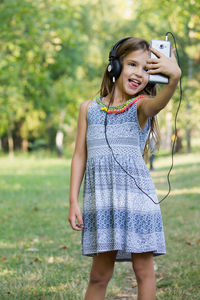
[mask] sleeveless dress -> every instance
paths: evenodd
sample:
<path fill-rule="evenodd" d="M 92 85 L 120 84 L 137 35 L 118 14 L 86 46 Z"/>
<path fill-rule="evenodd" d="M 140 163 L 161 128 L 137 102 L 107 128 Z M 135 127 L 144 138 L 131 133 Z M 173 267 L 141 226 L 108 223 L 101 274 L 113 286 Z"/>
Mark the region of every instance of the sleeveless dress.
<path fill-rule="evenodd" d="M 158 202 L 154 184 L 148 169 L 142 156 L 150 128 L 150 117 L 148 120 L 143 131 L 139 126 L 137 114 L 137 101 L 124 112 L 118 114 L 112 113 L 107 115 L 107 123 L 106 130 L 108 141 L 113 151 L 115 158 L 122 166 L 134 179 L 129 176 L 125 172 L 115 160 L 111 151 L 107 144 L 105 137 L 105 128 L 104 124 L 106 113 L 102 110 L 103 98 L 96 98 L 90 105 L 87 114 L 87 122 L 88 124 L 86 137 L 87 149 L 87 159 L 84 179 L 83 196 L 83 208 L 82 212 L 84 227 L 82 231 L 82 255 L 89 256 L 103 252 L 117 250 L 116 261 L 131 261 L 131 253 L 139 253 L 152 251 L 154 256 L 160 255 L 166 253 L 162 218 L 159 204 L 155 204 L 147 195 L 148 195 L 156 202 Z"/>

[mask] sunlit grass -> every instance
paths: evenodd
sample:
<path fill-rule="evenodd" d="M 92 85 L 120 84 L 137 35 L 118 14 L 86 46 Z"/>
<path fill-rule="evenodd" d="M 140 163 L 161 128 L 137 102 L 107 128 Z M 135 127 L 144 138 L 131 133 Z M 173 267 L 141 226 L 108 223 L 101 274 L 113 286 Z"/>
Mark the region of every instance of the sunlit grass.
<path fill-rule="evenodd" d="M 92 258 L 81 256 L 81 233 L 72 230 L 67 220 L 70 167 L 70 160 L 44 157 L 27 157 L 19 155 L 12 160 L 7 157 L 0 158 L 0 286 L 0 299 L 57 299 L 78 300 L 83 299 L 88 281 Z M 167 255 L 155 258 L 157 269 L 157 299 L 200 299 L 199 285 L 200 279 L 200 240 L 199 236 L 200 218 L 199 202 L 200 186 L 199 182 L 200 166 L 200 154 L 175 155 L 174 167 L 170 177 L 172 188 L 170 195 L 161 205 L 167 246 Z M 107 300 L 113 295 L 121 294 L 125 287 L 131 286 L 130 276 L 132 276 L 131 263 L 126 262 L 120 263 L 116 262 L 113 277 L 107 289 Z M 168 189 L 166 176 L 172 159 L 168 156 L 155 159 L 155 171 L 151 173 L 160 199 L 167 193 Z M 80 205 L 82 209 L 82 189 L 80 195 Z"/>

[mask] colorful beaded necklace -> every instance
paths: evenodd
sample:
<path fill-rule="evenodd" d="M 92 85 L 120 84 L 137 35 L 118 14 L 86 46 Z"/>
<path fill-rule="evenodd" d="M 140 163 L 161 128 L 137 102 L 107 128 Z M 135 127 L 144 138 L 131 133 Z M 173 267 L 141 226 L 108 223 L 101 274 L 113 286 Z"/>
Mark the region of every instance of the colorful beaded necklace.
<path fill-rule="evenodd" d="M 125 112 L 126 110 L 136 102 L 142 98 L 143 98 L 145 97 L 141 95 L 137 97 L 129 100 L 127 101 L 123 104 L 115 107 L 110 107 L 108 110 L 108 105 L 105 105 L 100 99 L 99 97 L 97 100 L 96 100 L 98 104 L 101 104 L 99 105 L 104 106 L 100 109 L 106 112 L 108 113 L 106 114 L 114 113 L 116 114 Z"/>

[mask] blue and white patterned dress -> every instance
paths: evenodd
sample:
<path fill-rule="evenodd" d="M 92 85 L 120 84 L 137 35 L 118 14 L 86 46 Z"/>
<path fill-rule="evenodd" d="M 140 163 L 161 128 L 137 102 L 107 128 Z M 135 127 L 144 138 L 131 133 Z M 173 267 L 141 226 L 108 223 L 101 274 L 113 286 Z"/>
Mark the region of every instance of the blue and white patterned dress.
<path fill-rule="evenodd" d="M 114 159 L 111 151 L 106 142 L 104 121 L 106 113 L 101 110 L 101 106 L 96 98 L 90 105 L 87 115 L 88 126 L 86 139 L 87 145 L 87 158 L 83 191 L 83 211 L 82 211 L 84 227 L 82 231 L 82 255 L 90 256 L 107 251 L 118 250 L 116 258 L 116 261 L 131 261 L 131 253 L 139 253 L 152 251 L 154 256 L 166 253 L 165 242 L 160 205 L 152 202 L 136 185 L 133 179 L 125 173 Z M 144 130 L 141 129 L 137 117 L 137 101 L 125 112 L 118 114 L 112 113 L 107 115 L 107 125 L 106 129 L 108 140 L 118 161 L 128 173 L 134 177 L 139 187 L 149 195 L 156 202 L 158 202 L 154 184 L 151 176 L 142 156 L 148 134 L 150 127 L 150 118 L 147 122 Z"/>

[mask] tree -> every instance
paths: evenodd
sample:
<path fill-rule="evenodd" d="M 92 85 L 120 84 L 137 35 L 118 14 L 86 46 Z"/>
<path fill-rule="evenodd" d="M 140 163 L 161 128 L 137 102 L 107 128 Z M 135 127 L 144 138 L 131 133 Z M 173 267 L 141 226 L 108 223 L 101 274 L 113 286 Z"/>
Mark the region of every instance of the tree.
<path fill-rule="evenodd" d="M 149 0 L 131 1 L 111 0 L 107 2 L 99 0 L 76 0 L 72 1 L 60 0 L 37 0 L 33 1 L 25 0 L 9 0 L 0 2 L 0 44 L 1 48 L 0 71 L 0 116 L 1 120 L 0 135 L 4 149 L 8 139 L 10 149 L 23 146 L 24 150 L 31 146 L 31 142 L 38 140 L 50 147 L 55 149 L 55 139 L 59 132 L 64 133 L 64 141 L 74 137 L 72 129 L 76 127 L 76 121 L 79 105 L 82 101 L 95 96 L 100 86 L 103 71 L 108 62 L 108 53 L 115 42 L 124 37 L 131 36 L 140 36 L 145 38 L 149 41 L 153 38 L 164 38 L 166 31 L 172 31 L 176 36 L 183 74 L 183 82 L 185 99 L 194 99 L 183 102 L 177 126 L 185 128 L 188 139 L 188 151 L 190 143 L 190 133 L 199 127 L 194 123 L 199 117 L 197 112 L 200 105 L 200 98 L 198 86 L 200 66 L 200 25 L 198 12 L 200 8 L 200 1 L 190 0 L 182 1 L 169 0 L 167 4 L 163 1 Z M 171 110 L 167 112 L 174 115 L 179 97 L 178 90 L 171 101 Z M 165 111 L 158 115 L 164 129 Z"/>

